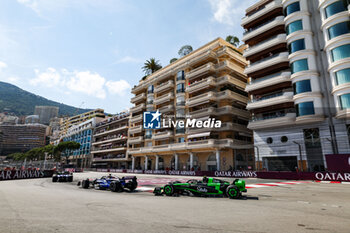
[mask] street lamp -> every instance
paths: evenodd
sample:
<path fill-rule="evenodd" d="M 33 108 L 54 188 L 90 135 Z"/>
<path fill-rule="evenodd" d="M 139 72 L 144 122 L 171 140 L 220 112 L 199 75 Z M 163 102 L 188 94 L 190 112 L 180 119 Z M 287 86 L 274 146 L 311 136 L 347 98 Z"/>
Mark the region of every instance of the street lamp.
<path fill-rule="evenodd" d="M 259 150 L 258 146 L 254 146 L 256 145 L 253 146 L 257 149 L 257 171 L 259 171 L 260 167 L 260 163 L 259 165 L 260 161 L 259 154 Z"/>
<path fill-rule="evenodd" d="M 301 171 L 303 171 L 303 166 L 302 153 L 301 144 L 295 141 L 292 142 L 296 144 L 297 144 L 299 148 L 299 156 L 300 160 L 299 158 L 300 162 L 300 166 L 299 166 Z"/>

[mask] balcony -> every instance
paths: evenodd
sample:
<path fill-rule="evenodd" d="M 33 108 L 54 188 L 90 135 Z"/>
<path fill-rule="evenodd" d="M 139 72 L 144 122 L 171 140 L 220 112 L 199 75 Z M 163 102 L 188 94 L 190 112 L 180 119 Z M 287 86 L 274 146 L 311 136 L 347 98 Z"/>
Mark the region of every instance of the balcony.
<path fill-rule="evenodd" d="M 129 128 L 129 133 L 133 134 L 140 133 L 143 131 L 143 127 L 140 125 L 138 126 L 137 126 Z"/>
<path fill-rule="evenodd" d="M 154 104 L 158 105 L 166 103 L 174 99 L 174 95 L 173 93 L 169 93 L 158 97 L 154 100 Z"/>
<path fill-rule="evenodd" d="M 174 110 L 174 106 L 171 104 L 160 108 L 159 111 L 161 113 L 167 113 L 175 111 Z"/>
<path fill-rule="evenodd" d="M 167 139 L 173 137 L 173 132 L 171 131 L 161 131 L 163 132 L 159 132 L 153 135 L 152 138 L 152 139 L 157 140 L 162 140 Z"/>
<path fill-rule="evenodd" d="M 128 126 L 124 126 L 120 127 L 111 129 L 109 129 L 103 132 L 97 133 L 94 134 L 94 137 L 96 137 L 109 134 L 119 132 L 117 131 L 122 131 L 128 129 Z"/>
<path fill-rule="evenodd" d="M 211 62 L 210 62 L 206 64 L 194 69 L 189 72 L 188 72 L 186 76 L 187 76 L 188 80 L 191 80 L 202 75 L 215 72 L 215 65 Z"/>
<path fill-rule="evenodd" d="M 237 64 L 236 64 L 227 60 L 222 62 L 221 62 L 215 65 L 215 67 L 217 70 L 218 71 L 229 70 L 227 71 L 233 72 L 239 75 L 244 76 L 243 72 L 244 72 L 244 67 Z M 246 65 L 245 63 L 244 65 Z"/>
<path fill-rule="evenodd" d="M 245 126 L 237 123 L 227 122 L 223 122 L 220 128 L 214 130 L 217 131 L 232 131 L 243 132 L 249 134 L 253 133 Z"/>
<path fill-rule="evenodd" d="M 199 110 L 193 111 L 188 114 L 190 114 L 192 118 L 198 119 L 202 117 L 215 115 L 216 113 L 216 108 L 210 107 L 208 108 L 204 108 Z"/>
<path fill-rule="evenodd" d="M 211 50 L 207 50 L 205 51 L 204 51 L 200 53 L 194 58 L 189 61 L 189 66 L 193 66 L 201 62 L 213 59 L 217 58 L 216 57 L 216 53 Z"/>
<path fill-rule="evenodd" d="M 241 52 L 237 51 L 239 50 L 235 51 L 233 48 L 224 46 L 224 47 L 218 50 L 217 53 L 218 57 L 231 57 L 235 58 L 236 61 L 239 62 L 244 66 L 248 63 L 247 62 L 242 56 Z"/>
<path fill-rule="evenodd" d="M 241 95 L 230 90 L 226 90 L 216 93 L 217 100 L 229 99 L 232 100 L 238 101 L 245 104 L 248 102 L 248 97 Z"/>
<path fill-rule="evenodd" d="M 215 101 L 216 100 L 216 96 L 215 93 L 210 91 L 210 92 L 205 93 L 200 95 L 189 98 L 186 102 L 186 105 L 189 107 L 191 107 L 207 103 L 211 101 Z"/>
<path fill-rule="evenodd" d="M 146 94 L 144 93 L 140 94 L 135 96 L 136 97 L 131 98 L 131 103 L 135 103 L 134 104 L 142 101 L 146 99 Z"/>
<path fill-rule="evenodd" d="M 212 87 L 216 85 L 216 79 L 214 77 L 210 76 L 210 77 L 202 79 L 202 80 L 192 83 L 186 88 L 186 92 L 191 93 L 207 88 Z"/>
<path fill-rule="evenodd" d="M 285 114 L 274 115 L 276 116 L 264 117 L 257 117 L 251 120 L 248 125 L 248 128 L 252 130 L 268 128 L 279 127 L 291 125 L 295 124 L 296 117 L 296 113 L 283 113 Z"/>
<path fill-rule="evenodd" d="M 256 72 L 260 70 L 266 69 L 268 67 L 275 66 L 276 64 L 283 63 L 289 63 L 289 58 L 288 60 L 289 53 L 287 52 L 282 52 L 269 57 L 267 57 L 263 59 L 258 61 L 251 64 L 245 69 L 244 73 L 249 75 L 250 74 Z"/>
<path fill-rule="evenodd" d="M 282 8 L 282 0 L 275 0 L 270 3 L 267 4 L 261 8 L 257 11 L 250 15 L 246 16 L 242 19 L 241 25 L 243 26 L 249 24 L 263 16 L 272 11 L 279 8 Z"/>
<path fill-rule="evenodd" d="M 264 33 L 265 32 L 267 32 L 275 27 L 280 26 L 284 27 L 284 16 L 279 16 L 271 20 L 269 20 L 262 24 L 256 27 L 251 29 L 251 30 L 244 33 L 243 36 L 242 41 L 246 42 L 247 41 L 255 37 Z"/>
<path fill-rule="evenodd" d="M 260 98 L 262 99 L 255 99 L 248 103 L 247 108 L 249 110 L 260 108 L 263 108 L 269 106 L 285 103 L 290 102 L 294 102 L 293 100 L 293 96 L 294 94 L 295 93 L 286 91 L 287 92 L 282 92 L 278 93 L 263 97 Z"/>
<path fill-rule="evenodd" d="M 141 136 L 137 136 L 139 137 L 129 137 L 128 142 L 128 144 L 138 144 L 142 142 L 143 141 L 143 137 Z"/>
<path fill-rule="evenodd" d="M 246 87 L 246 83 L 239 80 L 240 79 L 235 78 L 230 75 L 227 75 L 217 78 L 216 83 L 218 85 L 223 85 L 228 84 L 232 85 L 237 86 L 243 89 Z"/>
<path fill-rule="evenodd" d="M 100 141 L 92 143 L 93 147 L 94 146 L 102 144 L 114 142 L 118 141 L 127 140 L 127 136 L 121 137 L 115 137 L 117 136 L 113 137 Z"/>
<path fill-rule="evenodd" d="M 142 121 L 143 119 L 143 114 L 139 114 L 141 115 L 138 115 L 134 117 L 134 116 L 130 118 L 130 123 L 137 123 Z"/>
<path fill-rule="evenodd" d="M 131 113 L 135 113 L 143 111 L 146 107 L 145 103 L 141 103 L 143 104 L 140 104 L 131 108 L 130 111 Z"/>
<path fill-rule="evenodd" d="M 139 84 L 134 86 L 131 90 L 132 93 L 135 94 L 136 94 L 146 89 L 146 86 L 144 85 L 144 81 L 140 81 Z"/>
<path fill-rule="evenodd" d="M 336 118 L 341 119 L 349 119 L 350 117 L 350 109 L 345 109 L 341 110 L 338 110 L 336 114 Z"/>
<path fill-rule="evenodd" d="M 257 44 L 246 49 L 243 56 L 247 58 L 248 57 L 255 55 L 258 53 L 273 47 L 279 44 L 286 43 L 286 34 L 280 34 L 273 37 L 263 41 Z"/>
<path fill-rule="evenodd" d="M 170 70 L 164 71 L 162 70 L 159 75 L 154 78 L 158 81 L 159 81 L 167 79 L 173 76 L 174 74 L 174 72 L 171 68 Z"/>
<path fill-rule="evenodd" d="M 109 153 L 114 152 L 123 151 L 127 150 L 127 147 L 115 147 L 117 148 L 113 148 L 107 149 L 97 148 L 93 151 L 91 151 L 92 154 L 105 153 Z"/>
<path fill-rule="evenodd" d="M 290 82 L 291 80 L 290 81 L 291 72 L 289 71 L 285 71 L 281 72 L 269 75 L 262 78 L 254 79 L 251 80 L 250 84 L 247 85 L 245 90 L 248 92 L 268 87 L 268 86 L 272 86 L 281 83 L 286 82 Z"/>
<path fill-rule="evenodd" d="M 229 114 L 234 115 L 240 117 L 244 119 L 249 119 L 250 117 L 250 113 L 246 110 L 237 108 L 230 106 L 224 106 L 219 108 L 215 111 L 217 115 L 224 115 Z"/>
<path fill-rule="evenodd" d="M 169 81 L 163 83 L 155 87 L 154 91 L 155 93 L 165 91 L 174 87 L 174 82 L 173 80 L 169 80 Z"/>

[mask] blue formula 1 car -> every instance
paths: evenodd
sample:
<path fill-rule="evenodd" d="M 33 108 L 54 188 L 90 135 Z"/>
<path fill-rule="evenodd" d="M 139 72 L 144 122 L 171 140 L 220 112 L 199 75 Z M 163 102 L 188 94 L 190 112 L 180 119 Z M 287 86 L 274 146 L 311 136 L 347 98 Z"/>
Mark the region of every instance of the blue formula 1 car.
<path fill-rule="evenodd" d="M 121 192 L 125 190 L 126 189 L 130 191 L 134 191 L 137 187 L 138 183 L 137 182 L 137 177 L 135 176 L 122 177 L 122 178 L 117 177 L 110 175 L 106 176 L 103 176 L 99 179 L 89 180 L 91 179 L 86 179 L 78 182 L 77 186 L 82 186 L 83 189 L 93 188 L 101 190 L 109 190 L 113 192 Z"/>

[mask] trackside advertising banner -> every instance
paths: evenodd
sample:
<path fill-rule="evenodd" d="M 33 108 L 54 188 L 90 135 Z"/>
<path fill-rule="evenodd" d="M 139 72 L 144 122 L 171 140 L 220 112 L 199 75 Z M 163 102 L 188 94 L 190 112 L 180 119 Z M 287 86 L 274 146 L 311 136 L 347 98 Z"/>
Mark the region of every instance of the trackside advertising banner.
<path fill-rule="evenodd" d="M 0 181 L 6 180 L 23 179 L 44 178 L 45 177 L 52 177 L 53 173 L 53 171 L 51 170 L 8 170 L 6 171 L 0 171 Z"/>
<path fill-rule="evenodd" d="M 220 177 L 243 178 L 251 178 L 274 179 L 299 180 L 310 180 L 329 181 L 333 181 L 350 182 L 350 172 L 269 172 L 247 171 L 193 171 L 157 170 L 140 170 L 102 169 L 96 169 L 96 171 L 101 172 L 110 172 L 142 174 L 153 174 L 166 175 L 189 176 L 203 176 Z"/>

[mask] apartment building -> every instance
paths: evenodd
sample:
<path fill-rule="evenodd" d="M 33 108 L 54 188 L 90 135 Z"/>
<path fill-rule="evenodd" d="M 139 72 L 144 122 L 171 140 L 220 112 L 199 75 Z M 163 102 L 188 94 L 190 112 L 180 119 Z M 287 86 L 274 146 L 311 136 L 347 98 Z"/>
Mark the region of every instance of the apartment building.
<path fill-rule="evenodd" d="M 242 55 L 243 47 L 237 48 L 222 39 L 218 38 L 163 68 L 148 76 L 132 89 L 134 96 L 130 101 L 135 105 L 130 110 L 131 115 L 128 141 L 132 164 L 132 169 L 159 170 L 167 169 L 180 170 L 199 170 L 206 171 L 235 169 L 248 169 L 254 167 L 252 144 L 252 132 L 247 127 L 250 113 L 245 109 L 249 97 L 245 91 L 247 76 L 243 73 L 247 62 Z M 143 112 L 148 111 L 156 111 L 157 109 L 162 114 L 161 119 L 176 121 L 187 119 L 194 119 L 201 120 L 212 119 L 221 120 L 222 124 L 220 128 L 191 128 L 169 125 L 156 129 L 143 129 Z"/>
<path fill-rule="evenodd" d="M 30 124 L 26 125 L 12 124 L 0 124 L 0 155 L 5 156 L 13 153 L 22 152 L 26 152 L 34 148 L 45 146 L 46 138 L 46 130 L 47 126 L 40 124 Z"/>
<path fill-rule="evenodd" d="M 102 118 L 102 119 L 105 118 L 105 114 L 103 109 L 96 109 L 84 113 L 67 118 L 64 119 L 61 125 L 61 136 L 66 134 L 69 128 L 73 126 L 73 125 L 77 125 L 87 120 L 95 117 Z"/>
<path fill-rule="evenodd" d="M 251 98 L 246 108 L 251 112 L 252 118 L 247 128 L 254 130 L 254 143 L 256 158 L 259 162 L 259 168 L 264 168 L 271 171 L 276 170 L 288 170 L 317 171 L 326 170 L 325 154 L 349 153 L 350 119 L 350 28 L 348 0 L 261 0 L 246 10 L 246 15 L 242 20 L 242 25 L 246 31 L 242 38 L 248 47 L 244 52 L 244 57 L 250 62 L 244 72 L 249 78 L 249 84 L 245 87 Z"/>
<path fill-rule="evenodd" d="M 63 136 L 61 140 L 65 142 L 68 141 L 74 141 L 81 144 L 80 149 L 65 151 L 64 156 L 68 159 L 63 161 L 78 168 L 90 167 L 91 161 L 91 155 L 92 137 L 95 126 L 104 119 L 100 117 L 93 117 L 77 125 L 71 126 L 67 131 L 67 133 Z"/>
<path fill-rule="evenodd" d="M 92 150 L 92 168 L 106 168 L 127 169 L 131 169 L 131 161 L 128 156 L 127 149 L 127 145 L 129 122 L 129 112 L 123 112 L 111 117 L 110 117 L 101 122 L 96 125 L 93 137 Z"/>

